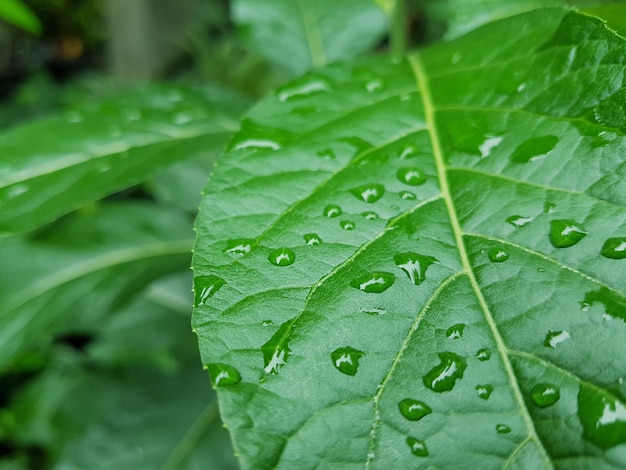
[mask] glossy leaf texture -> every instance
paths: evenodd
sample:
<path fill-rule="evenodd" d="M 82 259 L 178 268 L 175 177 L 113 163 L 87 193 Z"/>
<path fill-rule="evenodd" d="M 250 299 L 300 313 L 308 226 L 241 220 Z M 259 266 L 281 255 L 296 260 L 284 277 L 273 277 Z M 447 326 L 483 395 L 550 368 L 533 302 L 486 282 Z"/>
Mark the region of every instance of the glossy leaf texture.
<path fill-rule="evenodd" d="M 276 63 L 295 75 L 302 73 L 313 67 L 319 67 L 335 61 L 349 59 L 368 51 L 380 41 L 386 32 L 386 18 L 380 7 L 372 0 L 343 0 L 339 2 L 330 0 L 234 0 L 232 7 L 233 20 L 238 26 L 242 38 L 248 47 Z"/>
<path fill-rule="evenodd" d="M 239 98 L 209 89 L 157 86 L 130 93 L 116 99 L 65 112 L 62 116 L 45 119 L 13 128 L 0 136 L 0 234 L 20 232 L 36 228 L 91 201 L 146 180 L 181 161 L 207 154 L 212 149 L 221 148 L 238 127 L 237 121 L 245 105 Z"/>
<path fill-rule="evenodd" d="M 457 40 L 429 48 L 398 63 L 382 58 L 330 67 L 297 81 L 325 79 L 330 89 L 314 95 L 296 93 L 283 100 L 280 90 L 251 111 L 207 186 L 196 229 L 194 326 L 243 468 L 618 468 L 626 465 L 625 345 L 626 325 L 626 127 L 624 83 L 626 43 L 599 20 L 565 9 L 544 9 L 489 24 Z"/>
<path fill-rule="evenodd" d="M 21 355 L 45 346 L 57 334 L 69 331 L 90 331 L 113 310 L 158 276 L 182 269 L 188 265 L 192 242 L 191 222 L 179 212 L 137 203 L 127 204 L 103 204 L 95 211 L 78 214 L 59 222 L 59 226 L 27 236 L 8 237 L 2 241 L 0 255 L 0 372 L 12 368 Z"/>

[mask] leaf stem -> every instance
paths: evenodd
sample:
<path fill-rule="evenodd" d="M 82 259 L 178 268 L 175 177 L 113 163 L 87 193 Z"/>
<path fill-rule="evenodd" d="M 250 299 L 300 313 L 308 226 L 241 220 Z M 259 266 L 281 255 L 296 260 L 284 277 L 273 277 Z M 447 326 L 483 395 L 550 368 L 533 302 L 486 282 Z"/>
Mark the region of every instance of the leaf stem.
<path fill-rule="evenodd" d="M 391 15 L 390 46 L 391 55 L 395 58 L 403 58 L 406 52 L 406 37 L 407 37 L 405 16 L 406 12 L 405 0 L 395 0 L 395 2 Z"/>

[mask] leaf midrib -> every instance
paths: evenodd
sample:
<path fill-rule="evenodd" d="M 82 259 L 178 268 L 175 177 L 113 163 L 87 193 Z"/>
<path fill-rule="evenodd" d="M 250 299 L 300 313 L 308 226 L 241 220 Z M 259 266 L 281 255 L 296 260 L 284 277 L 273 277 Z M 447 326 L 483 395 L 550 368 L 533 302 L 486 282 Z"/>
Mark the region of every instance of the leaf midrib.
<path fill-rule="evenodd" d="M 326 64 L 327 59 L 322 37 L 317 22 L 317 17 L 315 14 L 311 0 L 297 0 L 297 4 L 300 11 L 310 53 L 313 67 L 316 68 L 320 67 Z"/>
<path fill-rule="evenodd" d="M 470 262 L 463 239 L 463 233 L 448 184 L 447 175 L 447 169 L 442 150 L 435 117 L 435 109 L 430 89 L 429 80 L 424 66 L 419 55 L 415 54 L 408 58 L 422 98 L 427 127 L 433 150 L 433 154 L 441 193 L 448 213 L 452 230 L 459 253 L 460 260 L 464 271 L 467 275 L 482 310 L 487 323 L 496 343 L 498 353 L 500 356 L 517 402 L 519 410 L 526 425 L 529 436 L 536 442 L 547 468 L 553 468 L 549 457 L 536 431 L 528 410 L 526 406 L 508 355 L 508 350 L 499 331 L 478 283 Z"/>

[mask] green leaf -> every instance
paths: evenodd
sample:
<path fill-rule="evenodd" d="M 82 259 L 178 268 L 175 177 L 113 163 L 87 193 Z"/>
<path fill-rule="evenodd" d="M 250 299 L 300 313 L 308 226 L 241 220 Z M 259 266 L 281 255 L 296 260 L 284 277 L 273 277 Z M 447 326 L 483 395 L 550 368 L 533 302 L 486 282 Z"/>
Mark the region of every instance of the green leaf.
<path fill-rule="evenodd" d="M 42 27 L 41 23 L 35 14 L 20 0 L 3 0 L 0 4 L 0 19 L 2 19 L 9 23 L 21 28 L 30 33 L 37 35 L 41 34 Z"/>
<path fill-rule="evenodd" d="M 340 60 L 350 59 L 371 49 L 382 38 L 386 31 L 386 22 L 385 15 L 379 6 L 372 0 L 343 0 L 339 2 L 331 0 L 235 0 L 233 4 L 233 19 L 240 29 L 241 36 L 247 46 L 296 75 L 314 67 L 318 67 Z"/>
<path fill-rule="evenodd" d="M 326 81 L 327 91 L 282 100 L 280 91 L 253 109 L 205 189 L 194 259 L 196 303 L 193 320 L 204 361 L 212 371 L 223 413 L 244 468 L 616 468 L 626 465 L 625 319 L 626 239 L 626 121 L 623 117 L 626 43 L 597 19 L 562 9 L 545 9 L 495 22 L 455 41 L 424 50 L 399 63 L 382 58 L 329 67 L 299 80 Z M 291 262 L 272 263 L 276 249 Z"/>
<path fill-rule="evenodd" d="M 91 201 L 146 180 L 179 162 L 195 158 L 223 145 L 237 127 L 236 120 L 243 109 L 242 101 L 220 92 L 201 89 L 174 87 L 153 87 L 106 102 L 68 111 L 62 116 L 37 121 L 15 128 L 0 136 L 0 153 L 3 157 L 0 163 L 0 234 L 19 232 L 36 228 Z"/>
<path fill-rule="evenodd" d="M 158 276 L 185 268 L 189 262 L 192 243 L 191 222 L 178 212 L 143 204 L 126 203 L 117 205 L 103 205 L 94 211 L 78 214 L 45 232 L 28 237 L 15 237 L 4 239 L 0 249 L 0 363 L 0 371 L 10 367 L 20 353 L 46 344 L 54 334 L 65 331 L 93 331 L 106 314 L 132 297 L 136 291 Z"/>

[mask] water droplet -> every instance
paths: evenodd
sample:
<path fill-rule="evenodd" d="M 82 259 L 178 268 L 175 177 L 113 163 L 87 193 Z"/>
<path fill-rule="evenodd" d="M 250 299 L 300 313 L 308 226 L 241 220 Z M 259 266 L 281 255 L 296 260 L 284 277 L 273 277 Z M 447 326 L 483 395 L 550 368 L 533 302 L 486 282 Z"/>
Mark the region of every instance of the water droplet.
<path fill-rule="evenodd" d="M 212 380 L 213 385 L 216 387 L 220 386 L 233 385 L 238 383 L 241 381 L 241 377 L 238 371 L 233 367 L 229 365 L 220 363 L 214 363 L 210 364 L 207 364 L 206 368 L 208 369 Z"/>
<path fill-rule="evenodd" d="M 234 150 L 250 149 L 259 150 L 277 150 L 281 148 L 280 144 L 274 141 L 267 139 L 256 139 L 252 138 L 250 139 L 246 139 L 234 145 Z"/>
<path fill-rule="evenodd" d="M 608 449 L 626 443 L 626 406 L 608 393 L 589 384 L 581 383 L 578 395 L 578 415 L 583 428 L 583 437 L 603 449 Z"/>
<path fill-rule="evenodd" d="M 350 284 L 351 286 L 367 293 L 380 293 L 388 289 L 395 281 L 395 277 L 392 273 L 384 272 L 377 272 L 379 271 L 366 274 L 355 279 Z"/>
<path fill-rule="evenodd" d="M 511 157 L 511 161 L 515 163 L 527 163 L 546 157 L 549 152 L 552 151 L 558 142 L 558 137 L 553 135 L 543 136 L 544 137 L 532 138 L 527 140 L 516 148 Z"/>
<path fill-rule="evenodd" d="M 553 213 L 556 206 L 555 204 L 546 202 L 544 205 L 544 213 Z"/>
<path fill-rule="evenodd" d="M 402 415 L 407 419 L 413 421 L 418 421 L 428 414 L 432 413 L 432 409 L 427 405 L 424 402 L 409 398 L 407 398 L 402 400 L 397 404 Z"/>
<path fill-rule="evenodd" d="M 307 76 L 281 87 L 277 91 L 278 97 L 280 101 L 284 102 L 306 97 L 313 94 L 329 91 L 331 87 L 328 81 L 321 77 Z"/>
<path fill-rule="evenodd" d="M 212 275 L 207 276 L 199 276 L 194 278 L 194 305 L 197 307 L 204 305 L 208 298 L 214 295 L 226 283 L 222 278 Z"/>
<path fill-rule="evenodd" d="M 607 258 L 614 259 L 626 259 L 626 237 L 614 237 L 606 240 L 603 245 L 601 251 L 601 255 Z"/>
<path fill-rule="evenodd" d="M 489 156 L 492 150 L 498 146 L 502 142 L 503 138 L 499 136 L 486 136 L 485 141 L 479 146 L 479 150 L 481 154 L 481 158 L 485 158 Z"/>
<path fill-rule="evenodd" d="M 531 222 L 534 218 L 532 217 L 526 217 L 518 215 L 514 215 L 507 217 L 506 222 L 512 225 L 517 228 L 518 228 L 522 227 Z"/>
<path fill-rule="evenodd" d="M 511 432 L 511 428 L 509 426 L 502 424 L 498 424 L 497 423 L 496 428 L 497 433 L 502 434 L 507 434 Z"/>
<path fill-rule="evenodd" d="M 334 159 L 337 157 L 332 149 L 326 149 L 317 152 L 317 156 L 321 157 L 325 159 Z"/>
<path fill-rule="evenodd" d="M 376 79 L 369 80 L 365 85 L 367 91 L 370 92 L 374 92 L 379 90 L 383 88 L 384 82 L 381 78 L 374 78 Z"/>
<path fill-rule="evenodd" d="M 545 347 L 556 348 L 557 346 L 571 337 L 569 331 L 550 331 L 546 336 L 543 344 Z"/>
<path fill-rule="evenodd" d="M 336 205 L 329 205 L 324 208 L 323 215 L 329 218 L 334 218 L 340 216 L 342 213 L 342 208 Z"/>
<path fill-rule="evenodd" d="M 361 214 L 365 219 L 370 220 L 374 220 L 379 218 L 379 216 L 377 213 L 370 211 L 366 211 L 368 212 L 364 212 Z"/>
<path fill-rule="evenodd" d="M 522 92 L 527 87 L 526 83 L 521 83 L 517 88 L 517 92 Z"/>
<path fill-rule="evenodd" d="M 531 398 L 534 403 L 541 408 L 550 406 L 554 404 L 558 401 L 560 397 L 560 393 L 558 388 L 550 384 L 543 383 L 535 385 L 532 389 L 531 394 Z"/>
<path fill-rule="evenodd" d="M 571 219 L 560 219 L 550 221 L 550 229 L 549 238 L 552 245 L 557 248 L 563 248 L 572 246 L 576 244 L 585 237 L 587 233 L 582 225 Z"/>
<path fill-rule="evenodd" d="M 486 361 L 490 359 L 491 355 L 491 351 L 488 349 L 480 349 L 476 354 L 476 358 L 481 361 Z"/>
<path fill-rule="evenodd" d="M 407 145 L 409 146 L 404 147 L 400 153 L 399 153 L 398 157 L 403 160 L 417 157 L 419 154 L 419 149 L 416 147 L 412 145 Z"/>
<path fill-rule="evenodd" d="M 343 230 L 350 231 L 355 229 L 355 224 L 351 221 L 346 220 L 342 220 L 341 222 L 340 220 L 340 225 Z"/>
<path fill-rule="evenodd" d="M 408 168 L 401 168 L 397 170 L 396 175 L 398 180 L 406 185 L 415 186 L 423 185 L 426 180 L 425 176 L 422 171 L 414 167 Z"/>
<path fill-rule="evenodd" d="M 418 197 L 413 193 L 408 191 L 401 191 L 399 194 L 402 199 L 405 200 L 414 200 Z"/>
<path fill-rule="evenodd" d="M 304 237 L 305 243 L 310 246 L 317 245 L 321 244 L 322 242 L 321 238 L 316 234 L 315 233 L 311 233 L 309 234 L 305 234 Z"/>
<path fill-rule="evenodd" d="M 363 352 L 350 347 L 345 347 L 337 349 L 331 353 L 331 359 L 335 367 L 341 372 L 347 375 L 353 376 L 357 373 L 359 365 L 359 359 L 365 355 Z"/>
<path fill-rule="evenodd" d="M 294 263 L 295 259 L 295 253 L 291 250 L 287 248 L 279 248 L 274 250 L 269 254 L 268 259 L 271 263 L 277 266 L 288 266 Z"/>
<path fill-rule="evenodd" d="M 266 327 L 269 326 L 273 325 L 273 321 L 271 320 L 265 320 L 262 322 L 262 326 Z"/>
<path fill-rule="evenodd" d="M 250 252 L 251 248 L 256 245 L 256 239 L 233 239 L 227 241 L 226 247 L 223 251 L 230 254 L 244 255 Z"/>
<path fill-rule="evenodd" d="M 378 201 L 384 194 L 385 190 L 384 186 L 379 184 L 369 184 L 361 186 L 351 189 L 350 191 L 354 196 L 363 201 L 367 203 L 374 203 Z"/>
<path fill-rule="evenodd" d="M 296 320 L 289 320 L 281 325 L 279 329 L 274 334 L 266 343 L 261 346 L 261 350 L 263 354 L 264 364 L 264 371 L 268 374 L 278 374 L 281 368 L 285 365 L 287 360 L 291 353 L 288 344 L 291 339 L 293 332 L 293 325 Z"/>
<path fill-rule="evenodd" d="M 492 385 L 487 384 L 485 385 L 477 385 L 475 388 L 479 397 L 480 398 L 484 400 L 488 400 L 490 396 L 494 389 Z"/>
<path fill-rule="evenodd" d="M 425 386 L 434 391 L 439 393 L 452 390 L 455 384 L 457 379 L 462 379 L 465 370 L 467 366 L 466 360 L 462 357 L 452 352 L 443 352 L 437 354 L 441 361 L 438 365 L 431 369 L 427 374 L 423 376 L 423 382 Z"/>
<path fill-rule="evenodd" d="M 509 258 L 509 254 L 504 250 L 500 248 L 494 247 L 495 248 L 491 248 L 488 252 L 488 257 L 490 261 L 499 263 L 505 261 Z"/>
<path fill-rule="evenodd" d="M 626 322 L 626 299 L 623 297 L 605 287 L 601 287 L 600 289 L 586 293 L 582 303 L 583 308 L 591 306 L 596 302 L 603 304 L 605 308 L 605 314 L 613 318 L 620 318 Z"/>
<path fill-rule="evenodd" d="M 394 260 L 397 266 L 405 272 L 413 284 L 418 285 L 422 283 L 426 278 L 426 274 L 427 270 L 430 265 L 439 263 L 437 259 L 433 257 L 409 252 L 410 253 L 400 253 L 394 256 Z"/>
<path fill-rule="evenodd" d="M 371 307 L 369 308 L 362 308 L 358 311 L 371 315 L 383 315 L 387 313 L 386 309 Z"/>
<path fill-rule="evenodd" d="M 193 120 L 193 116 L 188 113 L 182 112 L 180 112 L 175 114 L 174 119 L 174 123 L 177 125 L 183 125 L 188 123 L 192 121 Z"/>
<path fill-rule="evenodd" d="M 446 334 L 446 336 L 450 339 L 458 339 L 462 337 L 465 326 L 465 324 L 460 323 L 454 325 L 447 329 Z"/>
<path fill-rule="evenodd" d="M 429 455 L 427 448 L 424 442 L 413 437 L 410 436 L 406 438 L 406 442 L 410 449 L 413 455 L 420 457 L 425 457 Z"/>

